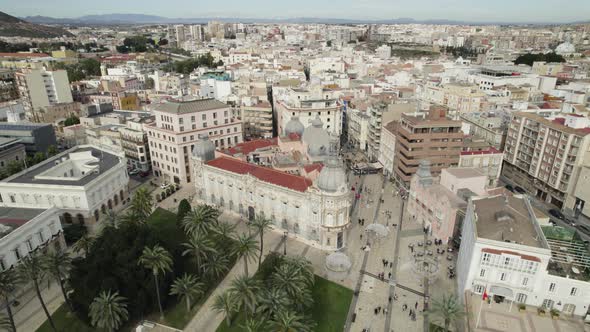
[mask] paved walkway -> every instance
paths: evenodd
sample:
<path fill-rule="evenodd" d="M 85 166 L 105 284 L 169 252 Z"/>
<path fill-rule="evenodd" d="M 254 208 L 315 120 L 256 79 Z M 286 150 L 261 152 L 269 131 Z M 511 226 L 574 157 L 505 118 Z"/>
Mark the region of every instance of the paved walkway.
<path fill-rule="evenodd" d="M 13 306 L 13 312 L 16 326 L 18 331 L 34 331 L 40 327 L 44 323 L 47 318 L 42 308 L 34 290 L 31 288 L 18 297 L 20 304 L 16 307 Z M 51 287 L 43 289 L 41 293 L 48 310 L 51 313 L 55 312 L 64 301 L 59 285 L 56 283 L 51 283 Z M 47 285 L 46 281 L 43 285 Z"/>
<path fill-rule="evenodd" d="M 511 309 L 509 303 L 494 303 L 488 304 L 481 300 L 481 295 L 475 294 L 467 293 L 466 298 L 466 302 L 469 312 L 468 318 L 471 331 L 479 332 L 496 331 L 527 332 L 573 332 L 590 331 L 580 318 L 562 317 L 555 320 L 548 316 L 543 317 L 538 315 L 535 309 L 529 307 L 526 311 L 521 313 L 514 304 Z M 479 324 L 476 329 L 477 319 L 481 305 L 483 305 Z"/>

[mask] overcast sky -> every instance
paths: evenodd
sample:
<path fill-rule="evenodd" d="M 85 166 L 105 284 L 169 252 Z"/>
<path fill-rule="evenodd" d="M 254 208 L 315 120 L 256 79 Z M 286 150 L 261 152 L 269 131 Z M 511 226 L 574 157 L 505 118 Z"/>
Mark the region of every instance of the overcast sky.
<path fill-rule="evenodd" d="M 492 21 L 499 22 L 567 22 L 590 19 L 590 0 L 494 0 L 490 1 L 474 0 L 300 0 L 293 1 L 283 0 L 165 0 L 106 0 L 90 1 L 68 0 L 0 0 L 0 10 L 16 16 L 31 16 L 38 15 L 56 17 L 76 17 L 85 15 L 123 13 L 158 15 L 173 18 L 221 17 L 254 18 L 316 17 L 329 18 L 382 19 L 406 17 L 417 19 L 444 19 L 480 22 Z"/>

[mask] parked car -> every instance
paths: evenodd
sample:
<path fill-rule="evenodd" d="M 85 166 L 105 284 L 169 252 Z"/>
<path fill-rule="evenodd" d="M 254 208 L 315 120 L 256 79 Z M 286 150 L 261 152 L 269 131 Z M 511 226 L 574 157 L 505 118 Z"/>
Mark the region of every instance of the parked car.
<path fill-rule="evenodd" d="M 589 236 L 590 236 L 590 227 L 585 225 L 578 225 L 575 227 L 583 233 Z"/>
<path fill-rule="evenodd" d="M 127 173 L 130 175 L 136 175 L 140 173 L 140 170 L 136 169 L 134 169 L 130 171 Z"/>
<path fill-rule="evenodd" d="M 140 177 L 144 178 L 145 177 L 149 176 L 150 172 L 148 171 L 143 171 L 139 173 Z"/>
<path fill-rule="evenodd" d="M 166 183 L 164 183 L 160 185 L 161 190 L 162 189 L 166 189 L 170 187 L 170 184 Z"/>
<path fill-rule="evenodd" d="M 548 211 L 550 215 L 560 220 L 564 220 L 565 222 L 565 217 L 561 211 L 557 209 L 551 209 Z"/>
<path fill-rule="evenodd" d="M 504 186 L 506 187 L 505 188 L 510 191 L 513 192 L 514 192 L 514 189 L 512 185 L 508 184 Z"/>

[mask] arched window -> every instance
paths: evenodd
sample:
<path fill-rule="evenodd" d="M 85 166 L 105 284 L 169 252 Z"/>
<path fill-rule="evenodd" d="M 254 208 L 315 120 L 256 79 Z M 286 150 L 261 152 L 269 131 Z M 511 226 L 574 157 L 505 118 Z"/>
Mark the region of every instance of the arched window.
<path fill-rule="evenodd" d="M 94 216 L 96 221 L 99 221 L 100 214 L 98 210 L 95 210 L 94 212 Z"/>
<path fill-rule="evenodd" d="M 122 191 L 121 189 L 119 194 L 121 202 L 124 202 L 124 194 L 123 189 Z"/>
<path fill-rule="evenodd" d="M 63 214 L 63 218 L 65 223 L 68 224 L 72 224 L 73 220 L 72 222 L 72 217 L 70 213 L 67 212 Z"/>
<path fill-rule="evenodd" d="M 101 207 L 101 212 L 104 214 L 106 214 L 106 207 L 103 203 Z"/>
<path fill-rule="evenodd" d="M 81 214 L 77 214 L 76 216 L 77 220 L 80 225 L 84 225 L 84 216 Z M 95 211 L 96 213 L 99 211 Z"/>
<path fill-rule="evenodd" d="M 111 210 L 112 210 L 113 204 L 112 206 L 112 201 L 110 198 L 107 203 L 108 205 L 108 209 Z"/>
<path fill-rule="evenodd" d="M 115 206 L 117 206 L 119 202 L 118 194 L 117 196 L 116 194 L 113 198 Z"/>

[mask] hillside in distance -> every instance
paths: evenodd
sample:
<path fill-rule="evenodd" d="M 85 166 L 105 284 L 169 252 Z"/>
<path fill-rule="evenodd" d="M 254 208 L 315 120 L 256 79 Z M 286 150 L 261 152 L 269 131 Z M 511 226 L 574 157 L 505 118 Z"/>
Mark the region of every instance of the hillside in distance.
<path fill-rule="evenodd" d="M 31 23 L 7 14 L 3 12 L 0 12 L 0 36 L 9 37 L 18 37 L 41 38 L 50 38 L 66 36 L 73 36 L 72 34 L 63 28 Z"/>

